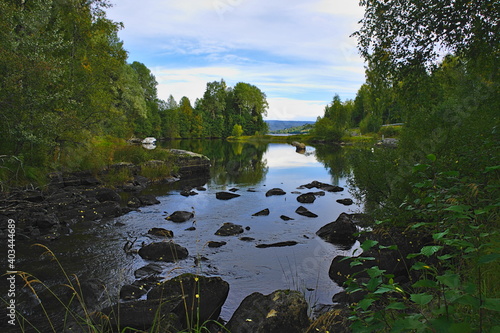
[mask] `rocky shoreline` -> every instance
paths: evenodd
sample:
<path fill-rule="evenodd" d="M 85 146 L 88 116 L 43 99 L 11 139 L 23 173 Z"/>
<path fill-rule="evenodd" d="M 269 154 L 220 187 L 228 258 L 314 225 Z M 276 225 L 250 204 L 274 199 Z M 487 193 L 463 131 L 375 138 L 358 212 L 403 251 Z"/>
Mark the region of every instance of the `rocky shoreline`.
<path fill-rule="evenodd" d="M 120 296 L 121 302 L 102 308 L 102 284 L 98 281 L 86 281 L 81 285 L 85 290 L 85 303 L 99 314 L 93 319 L 97 324 L 110 327 L 112 332 L 125 327 L 148 331 L 153 324 L 158 325 L 166 332 L 188 330 L 207 321 L 224 322 L 218 318 L 228 295 L 229 284 L 219 277 L 185 274 L 163 282 L 158 275 L 161 271 L 154 262 L 182 260 L 188 256 L 187 250 L 170 240 L 173 236 L 172 231 L 158 228 L 147 233 L 160 237 L 161 241 L 142 246 L 137 253 L 142 257 L 153 262 L 135 271 L 135 282 L 121 287 Z M 44 190 L 32 190 L 16 191 L 2 195 L 0 202 L 0 215 L 2 223 L 0 236 L 5 237 L 8 219 L 16 220 L 16 235 L 20 241 L 25 240 L 44 242 L 55 240 L 62 235 L 71 233 L 71 226 L 80 222 L 118 217 L 140 207 L 157 204 L 157 199 L 151 195 L 140 193 L 154 182 L 139 174 L 139 167 L 128 162 L 110 166 L 109 170 L 126 168 L 132 172 L 133 179 L 114 188 L 107 187 L 95 176 L 88 172 L 66 174 L 56 173 L 50 175 L 50 182 Z M 360 293 L 350 294 L 343 292 L 332 297 L 335 308 L 325 311 L 312 322 L 308 315 L 311 308 L 302 293 L 290 290 L 278 290 L 268 295 L 253 293 L 245 298 L 225 326 L 231 332 L 349 332 L 349 305 L 358 301 L 364 296 Z M 397 245 L 400 252 L 372 250 L 362 254 L 376 259 L 363 265 L 351 267 L 350 262 L 354 259 L 341 256 L 333 257 L 328 276 L 341 287 L 348 278 L 366 268 L 377 266 L 394 275 L 394 279 L 403 285 L 411 280 L 407 268 L 413 264 L 405 256 L 431 240 L 421 235 L 407 235 L 396 229 L 387 234 L 366 233 L 359 236 L 359 231 L 371 226 L 373 222 L 366 215 L 342 213 L 336 220 L 320 228 L 315 234 L 328 242 L 348 248 L 358 240 L 372 239 L 385 246 Z M 206 157 L 186 151 L 175 151 L 178 176 L 167 175 L 160 181 L 165 182 L 208 177 L 210 162 Z M 314 181 L 303 186 L 304 189 L 316 189 L 320 191 L 301 194 L 296 198 L 299 203 L 313 203 L 316 197 L 325 195 L 324 191 L 333 192 L 343 191 L 340 187 Z M 243 232 L 242 226 L 226 223 L 215 233 L 222 235 L 236 235 Z M 182 222 L 192 218 L 191 212 L 175 212 L 166 218 L 174 222 Z M 262 247 L 294 246 L 297 242 L 292 241 L 256 245 Z M 232 192 L 218 192 L 217 200 L 229 200 L 237 196 Z M 315 214 L 301 206 L 295 213 L 314 218 Z M 266 196 L 283 195 L 284 191 L 278 188 L 267 191 Z M 218 324 L 206 324 L 214 333 L 221 329 Z M 253 214 L 257 216 L 269 214 L 267 209 Z M 357 277 L 361 282 L 368 277 L 361 274 Z M 77 307 L 73 310 L 79 313 L 84 310 Z M 183 191 L 190 195 L 192 187 Z M 347 206 L 353 202 L 341 202 Z M 73 331 L 78 331 L 76 322 Z M 103 318 L 107 318 L 105 322 L 99 322 Z M 212 244 L 219 247 L 225 244 Z M 158 322 L 159 313 L 162 319 Z"/>

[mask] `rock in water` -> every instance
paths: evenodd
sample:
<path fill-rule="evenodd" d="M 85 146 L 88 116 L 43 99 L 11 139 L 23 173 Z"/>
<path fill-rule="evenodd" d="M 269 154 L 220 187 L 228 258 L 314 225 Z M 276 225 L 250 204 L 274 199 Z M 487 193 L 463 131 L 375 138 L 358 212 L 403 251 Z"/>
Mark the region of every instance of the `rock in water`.
<path fill-rule="evenodd" d="M 138 254 L 144 259 L 157 261 L 174 262 L 178 260 L 185 259 L 188 255 L 188 250 L 185 248 L 175 243 L 171 242 L 155 242 L 147 245 L 139 249 Z"/>
<path fill-rule="evenodd" d="M 340 203 L 347 206 L 353 204 L 353 200 L 349 198 L 344 198 L 346 199 L 339 199 L 335 201 L 339 203 Z"/>
<path fill-rule="evenodd" d="M 270 210 L 266 208 L 266 209 L 260 211 L 252 215 L 253 216 L 268 216 L 270 214 Z"/>
<path fill-rule="evenodd" d="M 266 197 L 277 195 L 285 195 L 286 193 L 285 191 L 279 188 L 275 188 L 268 190 L 266 193 Z"/>
<path fill-rule="evenodd" d="M 320 237 L 326 241 L 335 244 L 352 244 L 357 240 L 355 235 L 358 231 L 357 227 L 352 220 L 351 215 L 345 213 L 341 213 L 336 221 L 327 224 L 319 229 L 316 233 Z"/>
<path fill-rule="evenodd" d="M 165 219 L 178 223 L 184 222 L 194 217 L 194 215 L 192 212 L 184 211 L 176 211 Z"/>
<path fill-rule="evenodd" d="M 285 290 L 278 290 L 269 295 L 264 295 L 260 293 L 256 292 L 246 297 L 239 306 L 226 326 L 229 331 L 233 333 L 245 333 L 249 332 L 256 333 L 266 333 L 270 332 L 281 333 L 298 333 L 305 332 L 309 324 L 309 319 L 307 314 L 308 306 L 303 294 L 297 291 Z"/>
<path fill-rule="evenodd" d="M 268 244 L 260 244 L 256 245 L 257 248 L 261 248 L 278 247 L 293 246 L 297 244 L 299 244 L 295 241 L 282 241 L 284 242 L 280 242 Z"/>
<path fill-rule="evenodd" d="M 237 225 L 229 222 L 225 222 L 215 233 L 215 235 L 223 236 L 227 236 L 236 235 L 242 233 L 243 233 L 243 228 L 241 225 Z"/>
<path fill-rule="evenodd" d="M 227 200 L 241 196 L 239 194 L 228 192 L 217 192 L 216 194 L 216 198 L 220 200 Z"/>
<path fill-rule="evenodd" d="M 314 202 L 316 198 L 315 194 L 311 192 L 303 194 L 297 197 L 297 201 L 301 203 L 314 203 Z"/>
<path fill-rule="evenodd" d="M 306 208 L 302 206 L 299 206 L 295 212 L 300 215 L 313 218 L 318 217 L 318 215 L 314 213 L 313 213 Z"/>

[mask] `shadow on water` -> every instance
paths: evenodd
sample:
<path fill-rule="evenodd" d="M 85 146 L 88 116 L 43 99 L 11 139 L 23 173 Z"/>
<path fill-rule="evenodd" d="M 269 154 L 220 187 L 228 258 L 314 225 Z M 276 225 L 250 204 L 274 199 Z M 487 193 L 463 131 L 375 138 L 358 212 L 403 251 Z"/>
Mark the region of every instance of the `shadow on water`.
<path fill-rule="evenodd" d="M 330 304 L 332 296 L 341 290 L 327 275 L 330 264 L 335 255 L 348 255 L 358 248 L 359 243 L 348 250 L 325 242 L 314 234 L 322 226 L 337 219 L 342 212 L 359 212 L 362 208 L 356 204 L 347 207 L 335 201 L 349 196 L 346 176 L 350 173 L 344 150 L 307 147 L 305 154 L 297 154 L 294 147 L 284 144 L 263 144 L 233 143 L 217 140 L 184 140 L 161 143 L 171 148 L 190 150 L 208 156 L 212 163 L 210 180 L 202 179 L 190 184 L 180 182 L 172 185 L 157 185 L 147 190 L 158 197 L 160 204 L 146 207 L 115 219 L 81 224 L 74 227 L 74 233 L 49 244 L 67 271 L 86 279 L 99 279 L 105 282 L 110 299 L 116 302 L 120 286 L 134 282 L 134 271 L 150 263 L 137 255 L 126 254 L 123 248 L 127 240 L 136 239 L 132 249 L 139 249 L 142 245 L 162 240 L 147 233 L 150 228 L 158 227 L 174 231 L 173 241 L 189 250 L 189 258 L 173 263 L 160 263 L 163 278 L 168 279 L 186 272 L 220 276 L 230 284 L 230 292 L 221 315 L 227 321 L 243 299 L 254 291 L 268 294 L 278 289 L 294 289 L 304 292 L 310 304 Z M 38 276 L 49 284 L 55 284 L 62 276 L 52 268 L 54 263 L 46 257 L 40 256 L 41 251 L 28 249 L 19 254 L 19 267 Z M 302 204 L 297 201 L 298 194 L 315 190 L 297 188 L 315 180 L 345 187 L 346 191 L 333 193 L 327 192 L 311 204 Z M 219 236 L 214 233 L 226 221 L 244 226 L 244 233 L 234 236 Z M 164 218 L 178 210 L 194 211 L 194 218 L 184 223 L 175 223 Z M 241 196 L 227 201 L 216 200 L 215 193 L 231 189 Z M 298 245 L 287 247 L 256 248 L 256 245 L 273 243 L 292 240 Z M 205 190 L 197 190 L 197 195 L 186 197 L 179 194 L 185 186 L 203 186 Z M 304 217 L 294 212 L 301 204 L 317 214 L 317 218 Z M 265 197 L 266 192 L 274 187 L 285 190 L 286 195 Z M 227 244 L 219 248 L 208 247 L 209 241 L 223 241 Z M 253 214 L 267 208 L 271 212 L 266 216 L 253 216 Z M 286 221 L 282 219 L 283 214 L 293 219 Z"/>

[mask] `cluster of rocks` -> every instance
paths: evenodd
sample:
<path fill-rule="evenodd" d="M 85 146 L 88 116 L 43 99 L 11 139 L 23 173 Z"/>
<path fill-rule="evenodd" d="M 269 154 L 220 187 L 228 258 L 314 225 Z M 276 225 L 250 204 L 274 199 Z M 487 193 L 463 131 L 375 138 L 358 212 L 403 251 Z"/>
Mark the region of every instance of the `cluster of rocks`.
<path fill-rule="evenodd" d="M 110 166 L 96 175 L 89 172 L 77 172 L 71 173 L 55 172 L 48 175 L 49 183 L 43 189 L 19 190 L 0 193 L 0 238 L 6 237 L 7 222 L 10 218 L 16 221 L 16 235 L 19 240 L 28 239 L 34 239 L 40 241 L 54 240 L 63 235 L 71 232 L 71 226 L 81 221 L 95 221 L 103 219 L 117 217 L 144 206 L 156 204 L 160 202 L 152 195 L 141 194 L 150 184 L 159 180 L 151 180 L 140 175 L 141 166 L 130 163 L 118 163 Z M 178 176 L 166 174 L 162 181 L 171 182 L 186 178 L 199 178 L 208 179 L 209 175 L 210 160 L 205 156 L 181 150 L 171 150 L 173 157 L 174 164 L 178 166 Z M 103 179 L 110 175 L 119 173 L 124 170 L 131 178 L 112 188 L 103 184 Z M 162 161 L 149 161 L 144 165 L 166 163 Z"/>

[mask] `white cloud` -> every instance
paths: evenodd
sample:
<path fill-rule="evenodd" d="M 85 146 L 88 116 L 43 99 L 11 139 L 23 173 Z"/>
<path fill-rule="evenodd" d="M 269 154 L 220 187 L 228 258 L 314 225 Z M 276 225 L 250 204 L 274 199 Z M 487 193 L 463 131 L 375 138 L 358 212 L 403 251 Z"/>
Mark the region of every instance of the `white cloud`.
<path fill-rule="evenodd" d="M 116 0 L 115 6 L 108 11 L 108 18 L 124 22 L 125 28 L 120 34 L 126 48 L 130 53 L 130 61 L 140 61 L 150 68 L 159 83 L 158 89 L 160 98 L 165 99 L 171 94 L 178 100 L 183 96 L 189 97 L 192 102 L 204 94 L 206 83 L 224 78 L 229 86 L 241 81 L 256 85 L 274 102 L 274 108 L 268 112 L 282 119 L 293 119 L 306 117 L 300 110 L 313 110 L 305 113 L 310 119 L 322 114 L 324 106 L 336 92 L 343 98 L 352 98 L 364 81 L 363 62 L 356 51 L 356 41 L 348 36 L 357 29 L 357 23 L 364 13 L 357 0 L 272 0 L 205 0 L 171 1 L 144 0 L 139 3 L 132 0 Z"/>

